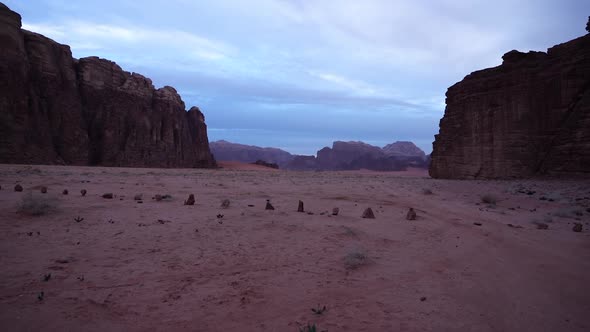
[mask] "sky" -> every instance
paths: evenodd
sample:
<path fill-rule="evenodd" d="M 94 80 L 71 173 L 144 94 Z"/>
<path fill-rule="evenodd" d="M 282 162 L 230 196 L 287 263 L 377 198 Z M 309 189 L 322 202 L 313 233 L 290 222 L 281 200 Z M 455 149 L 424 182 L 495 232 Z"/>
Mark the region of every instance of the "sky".
<path fill-rule="evenodd" d="M 545 51 L 549 47 L 583 35 L 590 10 L 590 0 L 313 0 L 168 0 L 164 2 L 152 0 L 9 0 L 4 3 L 23 17 L 23 28 L 40 33 L 61 43 L 70 45 L 74 57 L 98 56 L 117 62 L 123 69 L 150 77 L 157 88 L 167 85 L 175 87 L 188 107 L 198 106 L 205 114 L 210 142 L 222 139 L 236 143 L 283 148 L 291 153 L 311 155 L 336 140 L 353 140 L 381 146 L 400 140 L 413 142 L 429 154 L 444 111 L 446 90 L 471 72 L 501 64 L 503 54 L 513 49 Z"/>

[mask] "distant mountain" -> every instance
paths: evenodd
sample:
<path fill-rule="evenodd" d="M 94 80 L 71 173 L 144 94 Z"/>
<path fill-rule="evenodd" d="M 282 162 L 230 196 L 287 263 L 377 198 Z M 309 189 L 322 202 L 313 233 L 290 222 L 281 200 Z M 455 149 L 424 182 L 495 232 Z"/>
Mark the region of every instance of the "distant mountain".
<path fill-rule="evenodd" d="M 406 141 L 396 141 L 395 143 L 389 144 L 382 148 L 384 153 L 389 156 L 414 157 L 420 157 L 424 159 L 426 158 L 425 153 L 412 142 Z"/>
<path fill-rule="evenodd" d="M 366 169 L 378 171 L 401 171 L 410 167 L 427 168 L 430 160 L 421 149 L 411 142 L 397 142 L 389 144 L 382 148 L 359 141 L 334 141 L 331 147 L 325 147 L 318 151 L 316 156 L 293 155 L 286 151 L 276 148 L 264 148 L 256 146 L 246 145 L 219 140 L 209 143 L 210 148 L 217 161 L 235 161 L 248 163 L 263 162 L 271 164 L 275 162 L 281 169 L 298 170 L 353 170 Z"/>
<path fill-rule="evenodd" d="M 252 163 L 258 161 L 263 161 L 269 163 L 276 163 L 281 168 L 289 162 L 295 157 L 288 152 L 277 148 L 264 148 L 256 146 L 246 145 L 235 143 L 233 143 L 223 140 L 211 142 L 210 141 L 209 146 L 214 156 L 217 161 L 236 161 L 248 163 Z"/>
<path fill-rule="evenodd" d="M 342 142 L 344 141 L 334 141 L 332 147 L 333 148 L 325 147 L 317 152 L 317 164 L 319 169 L 330 170 L 345 170 L 353 168 L 352 164 L 362 164 L 362 160 L 377 159 L 385 157 L 385 155 L 381 148 L 358 141 Z"/>
<path fill-rule="evenodd" d="M 328 147 L 323 148 L 317 152 L 317 157 L 311 156 L 297 156 L 290 162 L 284 166 L 284 168 L 294 170 L 351 170 L 366 169 L 380 171 L 398 171 L 407 169 L 407 167 L 414 167 L 427 168 L 429 162 L 424 152 L 411 142 L 396 142 L 388 145 L 382 148 L 357 141 L 344 142 L 340 140 L 333 143 L 332 148 Z"/>

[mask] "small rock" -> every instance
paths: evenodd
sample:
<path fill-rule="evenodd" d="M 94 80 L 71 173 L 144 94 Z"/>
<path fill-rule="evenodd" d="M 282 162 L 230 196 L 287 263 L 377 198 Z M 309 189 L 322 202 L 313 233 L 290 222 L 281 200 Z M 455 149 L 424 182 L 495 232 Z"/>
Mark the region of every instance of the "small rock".
<path fill-rule="evenodd" d="M 298 208 L 297 212 L 301 212 L 301 213 L 305 212 L 304 209 L 304 204 L 300 199 L 298 203 Z"/>
<path fill-rule="evenodd" d="M 40 192 L 44 194 L 47 193 L 47 187 L 43 186 L 40 188 Z"/>
<path fill-rule="evenodd" d="M 337 216 L 339 213 L 339 208 L 336 207 L 332 209 L 332 214 L 333 216 Z"/>
<path fill-rule="evenodd" d="M 372 209 L 369 207 L 365 209 L 362 215 L 362 218 L 369 219 L 375 219 L 375 216 Z"/>
<path fill-rule="evenodd" d="M 17 192 L 21 192 L 23 191 L 23 187 L 19 184 L 18 184 L 14 187 L 14 191 Z"/>
<path fill-rule="evenodd" d="M 134 200 L 137 201 L 141 201 L 143 199 L 143 195 L 141 194 L 137 194 L 134 196 Z"/>
<path fill-rule="evenodd" d="M 421 301 L 423 302 L 426 301 L 427 298 L 425 297 L 421 297 L 420 300 Z"/>
<path fill-rule="evenodd" d="M 80 192 L 82 196 L 85 196 L 87 193 L 88 192 L 84 189 L 83 188 Z"/>
<path fill-rule="evenodd" d="M 162 201 L 163 197 L 162 195 L 158 194 L 157 194 L 152 198 L 155 199 L 157 201 Z"/>
<path fill-rule="evenodd" d="M 69 193 L 67 189 L 64 189 L 62 192 L 63 195 L 68 195 Z"/>
<path fill-rule="evenodd" d="M 44 293 L 43 291 L 39 293 L 37 297 L 37 298 L 39 301 L 43 301 L 44 299 Z"/>
<path fill-rule="evenodd" d="M 408 213 L 407 211 L 406 219 L 409 220 L 415 220 L 417 216 L 417 215 L 414 209 L 410 207 Z"/>
<path fill-rule="evenodd" d="M 582 232 L 583 227 L 581 223 L 574 223 L 574 227 L 571 229 L 575 232 Z"/>
<path fill-rule="evenodd" d="M 188 198 L 184 203 L 184 205 L 194 205 L 195 201 L 194 194 L 190 194 Z"/>
<path fill-rule="evenodd" d="M 51 273 L 47 273 L 49 274 L 45 274 L 43 278 L 43 281 L 46 282 L 50 280 L 51 278 Z"/>
<path fill-rule="evenodd" d="M 108 199 L 112 199 L 113 198 L 113 194 L 111 193 L 106 193 L 102 195 L 102 198 Z"/>
<path fill-rule="evenodd" d="M 270 202 L 270 200 L 267 200 L 266 203 L 265 210 L 273 210 L 275 209 Z"/>
<path fill-rule="evenodd" d="M 221 204 L 221 208 L 227 209 L 228 207 L 229 209 L 230 204 L 230 200 L 228 199 L 224 199 Z"/>
<path fill-rule="evenodd" d="M 482 223 L 478 222 L 474 222 L 473 224 L 477 226 L 482 226 Z"/>

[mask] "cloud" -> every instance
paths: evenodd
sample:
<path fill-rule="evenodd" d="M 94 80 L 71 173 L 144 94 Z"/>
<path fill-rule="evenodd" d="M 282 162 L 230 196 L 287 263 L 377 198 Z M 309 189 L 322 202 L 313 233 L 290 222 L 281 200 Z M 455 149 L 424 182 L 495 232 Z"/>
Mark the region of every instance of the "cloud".
<path fill-rule="evenodd" d="M 155 29 L 131 25 L 117 25 L 101 24 L 87 21 L 73 20 L 69 20 L 56 24 L 23 22 L 23 28 L 40 33 L 53 38 L 85 50 L 111 49 L 122 48 L 128 51 L 133 48 L 137 51 L 154 52 L 148 48 L 154 45 L 156 49 L 164 49 L 168 55 L 195 57 L 206 60 L 219 60 L 234 54 L 236 50 L 232 46 L 222 42 L 206 38 L 193 33 L 180 30 Z"/>

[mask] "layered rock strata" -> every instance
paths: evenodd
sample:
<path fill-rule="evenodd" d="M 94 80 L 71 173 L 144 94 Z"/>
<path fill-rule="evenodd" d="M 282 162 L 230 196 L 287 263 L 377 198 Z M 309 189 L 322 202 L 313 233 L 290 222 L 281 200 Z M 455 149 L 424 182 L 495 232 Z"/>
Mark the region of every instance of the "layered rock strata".
<path fill-rule="evenodd" d="M 38 34 L 21 29 L 21 16 L 0 3 L 0 163 L 21 163 L 152 167 L 215 167 L 215 161 L 209 149 L 205 120 L 200 110 L 194 106 L 187 113 L 184 103 L 174 88 L 168 86 L 155 90 L 151 80 L 139 74 L 124 71 L 114 62 L 96 57 L 74 59 L 69 47 Z"/>
<path fill-rule="evenodd" d="M 547 53 L 510 51 L 503 56 L 503 62 L 500 66 L 471 73 L 462 81 L 448 88 L 445 113 L 441 121 L 439 134 L 435 136 L 429 172 L 432 177 L 439 178 L 471 179 L 476 178 L 518 178 L 536 176 L 586 176 L 590 175 L 590 34 L 550 48 Z"/>

